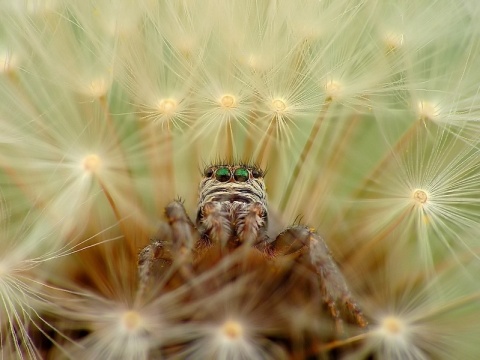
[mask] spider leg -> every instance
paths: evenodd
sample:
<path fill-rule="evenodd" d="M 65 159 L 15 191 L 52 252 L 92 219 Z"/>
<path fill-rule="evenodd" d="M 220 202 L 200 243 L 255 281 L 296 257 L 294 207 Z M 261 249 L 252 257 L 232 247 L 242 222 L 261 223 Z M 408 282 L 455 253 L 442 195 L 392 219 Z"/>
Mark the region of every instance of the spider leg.
<path fill-rule="evenodd" d="M 264 208 L 261 203 L 257 202 L 249 204 L 245 204 L 241 202 L 235 202 L 231 203 L 227 202 L 207 202 L 201 209 L 199 220 L 197 222 L 204 241 L 208 241 L 212 245 L 220 245 L 220 247 L 232 250 L 243 244 L 247 244 L 247 246 L 258 245 L 265 242 L 268 237 L 266 233 L 266 216 Z"/>
<path fill-rule="evenodd" d="M 165 209 L 165 215 L 172 229 L 172 244 L 175 252 L 190 251 L 193 249 L 198 239 L 198 234 L 191 220 L 188 216 L 182 202 L 178 201 L 172 201 Z"/>
<path fill-rule="evenodd" d="M 138 293 L 141 297 L 145 292 L 147 288 L 149 288 L 153 279 L 153 273 L 158 272 L 161 267 L 165 265 L 166 261 L 161 261 L 164 253 L 164 247 L 162 242 L 158 240 L 151 239 L 151 243 L 141 250 L 138 256 L 137 267 L 138 271 L 139 283 Z"/>
<path fill-rule="evenodd" d="M 219 244 L 223 246 L 227 245 L 232 233 L 230 221 L 227 215 L 229 211 L 222 206 L 224 204 L 220 202 L 206 202 L 200 210 L 200 215 L 196 222 L 204 241 L 207 241 L 213 244 Z"/>
<path fill-rule="evenodd" d="M 362 328 L 366 327 L 368 323 L 362 312 L 350 292 L 346 282 L 323 239 L 312 229 L 301 225 L 288 228 L 277 236 L 272 244 L 275 255 L 279 256 L 299 253 L 297 260 L 313 270 L 318 276 L 320 290 L 325 304 L 335 323 L 337 333 L 343 333 L 343 319 L 347 319 Z"/>
<path fill-rule="evenodd" d="M 245 209 L 244 214 L 240 214 L 236 222 L 236 233 L 241 244 L 256 245 L 261 244 L 267 240 L 266 227 L 266 222 L 264 218 L 264 209 L 261 203 L 257 202 L 254 202 Z"/>
<path fill-rule="evenodd" d="M 199 237 L 198 233 L 187 214 L 183 205 L 180 201 L 172 201 L 165 209 L 165 217 L 168 223 L 162 223 L 150 244 L 140 251 L 138 258 L 139 294 L 143 294 L 165 271 L 166 265 L 176 264 L 182 277 L 188 277 L 190 273 L 188 267 L 191 262 L 192 251 Z"/>

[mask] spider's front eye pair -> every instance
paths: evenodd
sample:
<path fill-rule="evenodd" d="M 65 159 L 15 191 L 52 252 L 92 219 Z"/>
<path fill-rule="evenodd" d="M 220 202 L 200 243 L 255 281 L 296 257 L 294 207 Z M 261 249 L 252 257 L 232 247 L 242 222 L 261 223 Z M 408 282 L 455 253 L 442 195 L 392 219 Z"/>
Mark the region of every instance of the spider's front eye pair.
<path fill-rule="evenodd" d="M 230 180 L 232 176 L 231 170 L 227 167 L 221 167 L 215 170 L 210 168 L 205 171 L 204 176 L 211 178 L 214 174 L 216 180 L 222 182 L 226 182 Z M 236 168 L 233 173 L 233 177 L 236 182 L 245 182 L 249 179 L 250 175 L 249 171 L 244 168 Z"/>
<path fill-rule="evenodd" d="M 226 182 L 230 180 L 232 175 L 230 169 L 226 167 L 222 167 L 218 169 L 217 169 L 215 173 L 215 179 L 221 182 Z M 250 175 L 248 170 L 244 168 L 236 168 L 233 173 L 233 177 L 236 182 L 245 182 L 249 179 L 249 175 Z"/>

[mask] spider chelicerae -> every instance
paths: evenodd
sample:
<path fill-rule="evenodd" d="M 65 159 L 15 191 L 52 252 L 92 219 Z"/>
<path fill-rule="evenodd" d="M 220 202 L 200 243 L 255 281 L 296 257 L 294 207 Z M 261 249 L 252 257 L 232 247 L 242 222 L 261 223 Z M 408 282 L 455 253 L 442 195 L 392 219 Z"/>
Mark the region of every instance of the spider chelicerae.
<path fill-rule="evenodd" d="M 167 272 L 170 278 L 168 287 L 175 288 L 184 285 L 195 288 L 195 279 L 206 271 L 219 266 L 222 260 L 240 254 L 231 264 L 222 269 L 218 279 L 203 284 L 202 296 L 219 292 L 221 288 L 233 283 L 243 276 L 250 275 L 249 285 L 241 296 L 245 297 L 244 301 L 251 302 L 253 292 L 260 302 L 269 302 L 269 308 L 263 311 L 284 313 L 285 307 L 302 309 L 313 308 L 312 317 L 321 316 L 320 322 L 330 322 L 334 337 L 343 335 L 345 322 L 357 329 L 366 328 L 367 321 L 350 292 L 345 280 L 324 241 L 313 229 L 303 225 L 296 225 L 286 228 L 273 239 L 267 234 L 269 221 L 264 173 L 259 167 L 249 164 L 233 163 L 212 165 L 205 168 L 199 188 L 198 206 L 195 224 L 190 220 L 181 200 L 172 201 L 165 209 L 166 221 L 149 244 L 139 254 L 138 269 L 140 281 L 140 292 L 144 292 Z M 275 322 L 275 326 L 295 329 L 294 318 Z M 309 338 L 319 337 L 316 342 L 324 343 L 320 330 Z M 190 301 L 199 293 L 197 288 L 185 301 Z M 209 316 L 196 314 L 182 321 L 189 321 L 198 316 Z M 212 314 L 217 311 L 218 306 L 213 304 Z M 273 335 L 277 340 L 285 336 Z M 198 314 L 209 313 L 205 309 Z M 304 332 L 304 328 L 292 331 Z M 206 304 L 216 302 L 212 300 Z"/>

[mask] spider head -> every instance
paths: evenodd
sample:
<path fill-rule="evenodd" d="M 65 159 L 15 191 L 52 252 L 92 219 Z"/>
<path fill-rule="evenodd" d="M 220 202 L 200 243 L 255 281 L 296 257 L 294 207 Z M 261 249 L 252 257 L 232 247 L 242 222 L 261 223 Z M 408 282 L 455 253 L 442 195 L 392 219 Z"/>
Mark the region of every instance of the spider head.
<path fill-rule="evenodd" d="M 266 188 L 264 181 L 264 172 L 258 166 L 242 164 L 225 164 L 223 165 L 215 165 L 209 166 L 204 170 L 202 179 L 199 188 L 198 212 L 197 220 L 200 215 L 200 211 L 206 203 L 212 202 L 229 203 L 240 203 L 246 206 L 257 202 L 262 204 L 265 223 L 267 219 L 267 211 Z"/>

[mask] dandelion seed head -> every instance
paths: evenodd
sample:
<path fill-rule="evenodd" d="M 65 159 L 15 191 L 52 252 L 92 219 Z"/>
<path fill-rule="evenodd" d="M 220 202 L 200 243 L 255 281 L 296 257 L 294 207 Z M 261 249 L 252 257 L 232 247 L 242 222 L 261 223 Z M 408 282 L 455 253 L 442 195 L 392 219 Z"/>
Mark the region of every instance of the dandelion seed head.
<path fill-rule="evenodd" d="M 272 99 L 271 106 L 273 111 L 279 114 L 279 113 L 283 113 L 285 112 L 287 108 L 287 104 L 286 103 L 283 99 L 278 98 L 273 100 Z"/>
<path fill-rule="evenodd" d="M 102 161 L 99 155 L 95 154 L 89 154 L 84 158 L 82 162 L 82 166 L 85 171 L 93 174 L 97 173 L 100 169 L 102 165 Z"/>
<path fill-rule="evenodd" d="M 177 101 L 171 98 L 163 98 L 158 101 L 158 103 L 157 108 L 160 114 L 163 115 L 170 116 L 174 115 L 176 111 L 178 106 Z"/>
<path fill-rule="evenodd" d="M 418 118 L 422 120 L 429 120 L 434 121 L 438 119 L 440 115 L 440 111 L 438 105 L 434 103 L 425 101 L 419 101 L 417 104 L 417 110 Z"/>
<path fill-rule="evenodd" d="M 396 315 L 387 315 L 381 319 L 374 333 L 379 341 L 386 347 L 386 354 L 390 354 L 394 358 L 398 358 L 399 354 L 404 354 L 415 351 L 413 349 L 414 345 L 411 338 L 412 333 L 409 329 L 409 325 L 402 319 Z"/>
<path fill-rule="evenodd" d="M 377 331 L 385 338 L 393 341 L 397 341 L 405 336 L 407 327 L 403 320 L 396 316 L 389 315 L 382 319 L 382 320 Z"/>
<path fill-rule="evenodd" d="M 244 330 L 242 325 L 238 321 L 232 320 L 228 319 L 230 320 L 225 321 L 222 326 L 221 325 L 220 332 L 221 336 L 223 336 L 225 340 L 235 341 L 243 337 Z"/>
<path fill-rule="evenodd" d="M 140 308 L 131 307 L 126 304 L 95 296 L 81 304 L 81 308 L 77 308 L 78 303 L 66 303 L 67 310 L 80 320 L 89 324 L 91 332 L 78 343 L 84 347 L 80 350 L 76 347 L 69 348 L 73 357 L 78 358 L 77 351 L 83 351 L 82 358 L 91 358 L 100 353 L 106 354 L 104 358 L 147 358 L 140 355 L 146 355 L 151 347 L 155 345 L 165 335 L 164 328 L 164 322 L 157 307 L 148 305 Z M 89 356 L 85 356 L 85 351 Z"/>
<path fill-rule="evenodd" d="M 405 34 L 391 31 L 390 32 L 386 32 L 383 36 L 383 41 L 387 47 L 388 51 L 393 51 L 398 49 L 404 46 L 404 35 Z"/>
<path fill-rule="evenodd" d="M 339 81 L 333 80 L 329 80 L 324 84 L 324 88 L 326 93 L 326 98 L 331 101 L 337 99 L 342 96 L 342 91 L 343 87 L 341 83 Z"/>
<path fill-rule="evenodd" d="M 258 349 L 257 349 L 254 341 L 246 335 L 246 329 L 244 325 L 236 319 L 228 318 L 223 322 L 217 324 L 213 330 L 212 335 L 213 335 L 210 339 L 210 344 L 205 347 L 205 351 L 212 351 L 208 357 L 225 358 L 251 358 L 253 354 L 257 354 Z"/>
<path fill-rule="evenodd" d="M 422 204 L 422 205 L 426 203 L 428 199 L 428 195 L 426 191 L 420 189 L 416 189 L 413 193 L 413 199 L 420 204 Z"/>
<path fill-rule="evenodd" d="M 107 93 L 110 87 L 110 82 L 107 78 L 103 77 L 99 77 L 91 80 L 88 82 L 86 84 L 82 90 L 83 91 L 81 92 L 90 97 L 96 98 L 100 98 L 105 96 Z"/>
<path fill-rule="evenodd" d="M 292 337 L 285 349 L 305 358 L 302 346 L 314 347 L 303 333 L 323 334 L 323 319 L 316 310 L 283 295 L 298 272 L 287 273 L 289 280 L 270 287 L 270 271 L 258 285 L 258 296 L 251 297 L 251 281 L 211 263 L 223 273 L 212 281 L 192 279 L 206 291 L 177 283 L 196 274 L 197 267 L 182 266 L 191 260 L 191 248 L 177 248 L 174 266 L 156 262 L 163 275 L 154 280 L 157 296 L 135 297 L 134 270 L 139 242 L 147 242 L 163 207 L 177 195 L 185 199 L 188 213 L 194 210 L 198 161 L 221 154 L 268 164 L 273 229 L 289 218 L 307 212 L 306 226 L 315 225 L 336 248 L 346 272 L 366 265 L 354 292 L 365 295 L 373 325 L 362 338 L 387 359 L 418 358 L 478 358 L 477 348 L 452 357 L 478 333 L 478 282 L 460 286 L 458 281 L 432 283 L 452 258 L 464 265 L 470 256 L 478 260 L 479 166 L 478 15 L 476 0 L 457 3 L 342 1 L 259 2 L 119 1 L 76 2 L 71 0 L 26 0 L 2 3 L 9 10 L 0 15 L 0 76 L 3 80 L 0 115 L 2 125 L 1 188 L 13 210 L 12 227 L 23 220 L 24 209 L 35 214 L 28 239 L 10 236 L 12 248 L 0 247 L 0 294 L 3 300 L 0 341 L 7 358 L 38 358 L 31 330 L 43 329 L 53 314 L 60 334 L 49 342 L 66 348 L 67 358 L 155 358 L 178 351 L 191 358 L 282 358 L 285 329 Z M 79 292 L 86 279 L 75 271 L 50 271 L 61 258 L 81 266 L 89 244 L 110 247 L 107 240 L 125 239 L 106 253 L 99 252 L 88 278 L 121 302 Z M 61 296 L 46 298 L 56 280 L 67 285 Z M 385 267 L 393 269 L 382 284 L 373 275 Z M 386 291 L 382 306 L 367 300 Z M 479 273 L 462 267 L 459 280 Z M 41 357 L 57 358 L 41 345 Z M 129 260 L 116 261 L 125 248 Z M 107 280 L 105 268 L 117 275 Z M 31 325 L 38 314 L 43 323 Z M 80 326 L 90 333 L 76 335 Z M 89 238 L 77 246 L 78 236 Z M 225 291 L 224 278 L 233 285 Z M 166 260 L 172 249 L 165 245 Z M 173 230 L 165 238 L 177 238 Z"/>
<path fill-rule="evenodd" d="M 123 313 L 120 318 L 120 325 L 122 329 L 123 330 L 130 333 L 139 331 L 143 328 L 144 324 L 141 314 L 136 311 L 132 310 L 128 310 Z"/>
<path fill-rule="evenodd" d="M 236 107 L 236 100 L 234 96 L 229 94 L 225 94 L 227 95 L 223 95 L 220 99 L 220 103 L 223 108 L 231 108 Z"/>

